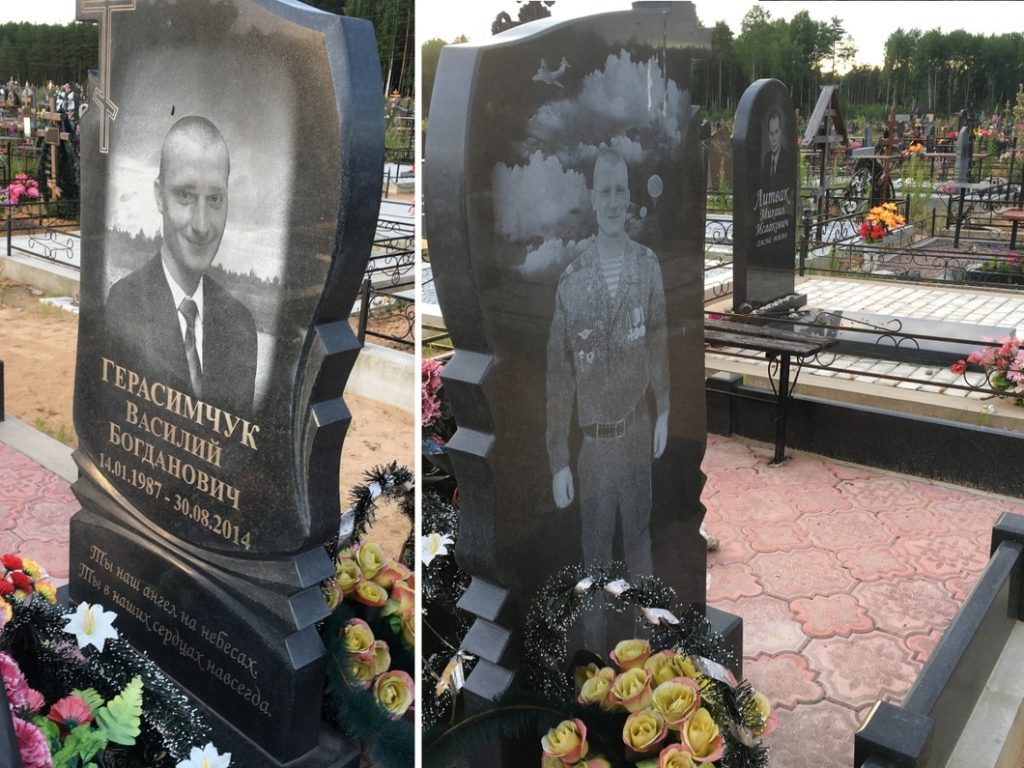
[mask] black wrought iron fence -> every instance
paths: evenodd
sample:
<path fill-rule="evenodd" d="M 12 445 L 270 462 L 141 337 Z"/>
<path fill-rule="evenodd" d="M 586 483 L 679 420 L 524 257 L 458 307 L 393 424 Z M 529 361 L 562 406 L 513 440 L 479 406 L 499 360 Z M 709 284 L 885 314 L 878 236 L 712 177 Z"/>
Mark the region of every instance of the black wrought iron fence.
<path fill-rule="evenodd" d="M 901 320 L 893 318 L 881 323 L 868 322 L 844 316 L 842 312 L 822 312 L 804 320 L 769 321 L 785 330 L 798 332 L 812 338 L 831 339 L 834 344 L 815 355 L 804 359 L 792 384 L 795 389 L 800 369 L 834 378 L 876 383 L 894 387 L 982 400 L 1001 397 L 1017 398 L 1023 396 L 1015 393 L 1016 384 L 997 368 L 967 361 L 971 353 L 988 349 L 996 350 L 1015 343 L 1011 338 L 992 339 L 956 337 L 912 332 L 904 328 Z M 769 379 L 777 375 L 778 361 L 753 350 L 717 346 L 707 354 L 764 366 Z M 749 316 L 708 311 L 708 317 L 749 322 Z"/>
<path fill-rule="evenodd" d="M 369 336 L 391 341 L 402 346 L 412 348 L 415 344 L 415 237 L 412 221 L 386 218 L 378 219 L 377 233 L 360 292 L 360 306 L 358 324 L 358 338 L 362 343 Z M 397 332 L 387 333 L 368 328 L 371 312 L 384 313 L 400 321 L 390 325 L 399 327 Z"/>

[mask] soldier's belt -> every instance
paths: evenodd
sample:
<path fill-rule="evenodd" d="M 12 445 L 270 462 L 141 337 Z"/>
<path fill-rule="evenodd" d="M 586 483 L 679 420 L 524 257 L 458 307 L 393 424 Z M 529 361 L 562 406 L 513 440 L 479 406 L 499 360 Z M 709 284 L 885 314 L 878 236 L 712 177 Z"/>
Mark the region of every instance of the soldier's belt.
<path fill-rule="evenodd" d="M 634 407 L 624 418 L 612 423 L 597 423 L 586 425 L 582 430 L 587 437 L 604 439 L 622 437 L 629 425 L 634 421 L 636 412 L 636 405 Z"/>

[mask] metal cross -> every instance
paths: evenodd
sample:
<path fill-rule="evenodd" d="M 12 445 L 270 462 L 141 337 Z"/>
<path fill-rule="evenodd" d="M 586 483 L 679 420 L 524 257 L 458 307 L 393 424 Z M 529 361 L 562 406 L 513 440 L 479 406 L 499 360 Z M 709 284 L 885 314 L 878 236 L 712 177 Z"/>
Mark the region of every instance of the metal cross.
<path fill-rule="evenodd" d="M 110 120 L 116 119 L 119 109 L 110 96 L 110 82 L 112 31 L 111 26 L 113 13 L 117 11 L 134 11 L 136 7 L 136 0 L 77 0 L 77 19 L 82 20 L 96 19 L 99 23 L 100 75 L 100 84 L 93 96 L 93 100 L 101 110 L 100 135 L 100 153 L 107 154 L 109 149 Z"/>

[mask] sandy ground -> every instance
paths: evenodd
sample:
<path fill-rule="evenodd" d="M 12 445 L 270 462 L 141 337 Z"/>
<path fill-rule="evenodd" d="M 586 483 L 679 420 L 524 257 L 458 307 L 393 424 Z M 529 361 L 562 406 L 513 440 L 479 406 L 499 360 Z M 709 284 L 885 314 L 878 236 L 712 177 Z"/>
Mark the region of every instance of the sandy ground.
<path fill-rule="evenodd" d="M 6 413 L 72 447 L 78 446 L 73 428 L 73 390 L 75 355 L 77 340 L 77 315 L 60 308 L 43 304 L 28 287 L 0 279 L 0 358 L 4 365 L 3 389 Z M 413 469 L 414 422 L 411 413 L 350 393 L 345 398 L 353 417 L 343 451 L 340 484 L 343 509 L 349 505 L 349 491 L 362 481 L 363 473 L 373 467 L 394 461 Z M 389 505 L 378 508 L 378 522 L 369 536 L 381 543 L 390 554 L 397 555 L 409 532 L 409 521 Z"/>

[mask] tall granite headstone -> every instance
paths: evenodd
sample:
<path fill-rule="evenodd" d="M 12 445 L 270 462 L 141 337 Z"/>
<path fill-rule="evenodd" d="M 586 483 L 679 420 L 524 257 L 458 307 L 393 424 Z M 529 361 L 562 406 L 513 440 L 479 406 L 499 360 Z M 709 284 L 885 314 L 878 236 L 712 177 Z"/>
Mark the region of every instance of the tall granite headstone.
<path fill-rule="evenodd" d="M 780 304 L 802 305 L 803 301 L 793 296 L 795 264 L 797 219 L 800 205 L 795 109 L 787 88 L 777 79 L 760 79 L 747 88 L 738 104 L 733 135 L 733 188 L 734 192 L 733 311 L 748 312 L 780 300 Z"/>
<path fill-rule="evenodd" d="M 82 292 L 75 394 L 79 479 L 72 487 L 82 507 L 71 522 L 71 596 L 117 611 L 120 633 L 150 656 L 202 706 L 214 724 L 213 741 L 239 765 L 341 766 L 352 760 L 352 749 L 319 728 L 325 654 L 314 624 L 328 613 L 317 583 L 334 571 L 322 544 L 338 532 L 338 471 L 342 443 L 350 418 L 341 394 L 360 346 L 346 323 L 370 251 L 380 197 L 383 149 L 382 86 L 372 25 L 279 0 L 193 0 L 185 4 L 144 0 L 78 0 L 78 19 L 100 23 L 101 68 L 91 107 L 82 122 Z"/>
<path fill-rule="evenodd" d="M 507 598 L 503 618 L 494 608 L 493 620 L 520 627 L 531 598 L 544 581 L 565 565 L 623 560 L 636 578 L 653 572 L 676 589 L 681 600 L 704 606 L 706 547 L 697 530 L 703 516 L 701 464 L 706 438 L 703 384 L 703 245 L 706 169 L 699 135 L 701 119 L 690 93 L 691 62 L 709 43 L 709 32 L 699 27 L 692 2 L 638 4 L 633 10 L 559 22 L 533 22 L 481 44 L 448 46 L 442 52 L 431 104 L 425 183 L 426 226 L 439 302 L 456 351 L 443 376 L 459 429 L 448 445 L 461 493 L 458 563 L 487 594 Z M 589 648 L 607 654 L 600 614 L 586 619 Z M 506 670 L 513 666 L 523 638 L 513 635 L 493 661 Z M 597 265 L 603 257 L 610 265 L 606 276 Z"/>

